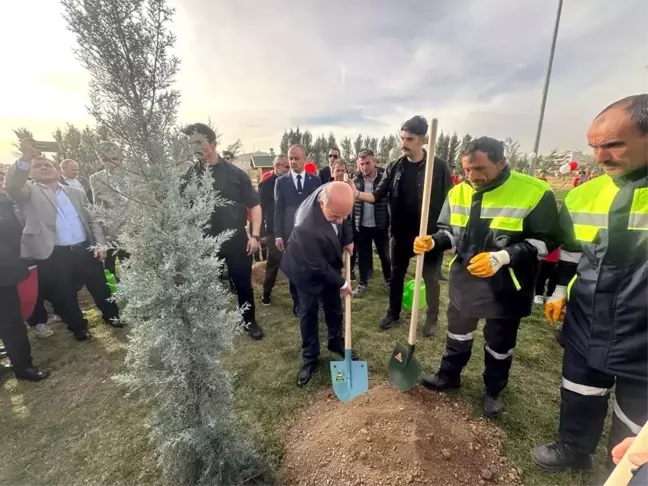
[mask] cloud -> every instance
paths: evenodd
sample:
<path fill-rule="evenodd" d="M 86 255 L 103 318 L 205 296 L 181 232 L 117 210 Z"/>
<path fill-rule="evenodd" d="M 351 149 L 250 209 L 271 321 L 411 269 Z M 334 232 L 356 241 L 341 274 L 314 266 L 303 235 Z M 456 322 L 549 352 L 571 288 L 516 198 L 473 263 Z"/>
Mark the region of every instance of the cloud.
<path fill-rule="evenodd" d="M 183 60 L 177 84 L 183 95 L 180 117 L 183 122 L 212 118 L 223 134 L 225 144 L 241 138 L 247 150 L 267 150 L 278 145 L 282 130 L 298 125 L 315 133 L 333 131 L 338 137 L 362 133 L 378 136 L 396 131 L 402 121 L 414 114 L 438 117 L 443 131 L 517 138 L 523 150 L 532 150 L 557 1 L 463 0 L 459 2 L 428 2 L 371 0 L 312 2 L 240 0 L 234 3 L 226 0 L 169 0 L 178 11 L 173 29 L 178 39 L 176 54 Z M 648 4 L 643 0 L 572 0 L 564 4 L 540 151 L 585 147 L 585 133 L 592 117 L 611 101 L 646 89 L 648 49 L 645 33 Z M 70 50 L 72 42 L 62 20 L 50 20 L 61 10 L 48 0 L 32 0 L 23 3 L 48 4 L 47 9 L 33 9 L 56 40 L 55 49 L 39 57 L 47 68 L 39 83 L 46 83 L 50 97 L 61 92 L 60 123 L 80 118 L 86 98 L 83 75 Z M 27 57 L 43 49 L 42 39 L 36 38 Z M 54 110 L 41 109 L 45 120 L 57 116 Z M 3 78 L 13 90 L 19 89 L 20 81 Z M 0 119 L 1 137 L 10 120 Z M 37 119 L 37 109 L 27 109 L 30 118 Z M 29 88 L 34 92 L 45 89 L 36 83 Z M 4 45 L 21 32 L 14 29 Z M 10 17 L 0 26 L 16 24 Z M 10 118 L 20 115 L 12 108 Z"/>

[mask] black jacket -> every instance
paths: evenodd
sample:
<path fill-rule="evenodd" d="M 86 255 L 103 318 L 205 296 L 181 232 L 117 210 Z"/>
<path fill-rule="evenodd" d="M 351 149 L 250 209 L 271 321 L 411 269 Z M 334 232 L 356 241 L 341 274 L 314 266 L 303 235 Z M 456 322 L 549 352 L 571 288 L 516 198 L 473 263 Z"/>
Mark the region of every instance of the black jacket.
<path fill-rule="evenodd" d="M 401 187 L 400 181 L 404 168 L 404 163 L 408 163 L 406 155 L 389 163 L 385 169 L 384 175 L 373 194 L 377 202 L 385 198 L 388 200 L 391 218 L 391 234 L 395 237 L 409 233 L 412 227 L 412 218 L 416 218 L 416 222 L 420 222 L 420 209 L 417 215 L 407 214 L 399 207 L 401 191 L 409 189 Z M 434 162 L 434 170 L 427 230 L 428 235 L 437 232 L 437 221 L 447 195 L 453 185 L 447 165 L 442 159 L 435 157 Z M 424 170 L 420 170 L 417 189 L 421 207 L 424 182 Z M 427 154 L 424 150 L 424 158 L 421 164 L 426 164 Z M 414 233 L 418 234 L 418 224 Z"/>
<path fill-rule="evenodd" d="M 4 286 L 13 287 L 23 280 L 28 276 L 28 265 L 20 258 L 21 250 L 22 225 L 17 217 L 16 208 L 12 200 L 4 194 L 0 194 L 0 286 Z"/>
<path fill-rule="evenodd" d="M 388 228 L 390 223 L 388 202 L 386 198 L 382 198 L 374 203 L 374 213 L 376 229 L 384 230 Z M 354 230 L 358 231 L 361 225 L 364 207 L 366 203 L 357 200 L 354 205 L 354 208 L 352 213 Z M 357 189 L 362 192 L 365 192 L 365 184 L 364 177 L 360 171 L 357 171 L 353 177 L 354 183 Z M 382 168 L 377 168 L 377 173 L 373 187 L 377 188 L 384 175 L 385 170 Z"/>
<path fill-rule="evenodd" d="M 258 190 L 262 212 L 261 236 L 267 236 L 274 237 L 274 194 L 275 184 L 278 177 L 273 171 L 271 176 L 259 183 Z"/>
<path fill-rule="evenodd" d="M 320 186 L 301 205 L 295 217 L 295 225 L 282 257 L 281 269 L 289 280 L 301 290 L 313 294 L 319 294 L 325 286 L 333 286 L 341 289 L 346 280 L 341 276 L 343 247 L 353 242 L 353 232 L 348 219 L 342 224 L 337 226 L 338 230 L 337 234 L 332 224 L 325 219 L 319 201 L 319 196 L 324 186 Z"/>
<path fill-rule="evenodd" d="M 548 185 L 526 175 L 512 183 L 519 184 L 519 191 L 538 189 L 537 184 L 543 184 L 547 187 L 536 206 L 524 217 L 522 231 L 512 231 L 490 228 L 491 218 L 481 217 L 483 196 L 506 183 L 512 175 L 507 167 L 495 182 L 473 194 L 468 222 L 465 228 L 454 227 L 450 221 L 450 209 L 449 200 L 445 203 L 438 222 L 439 230 L 433 237 L 435 243 L 434 252 L 448 251 L 453 245 L 451 234 L 457 251 L 450 268 L 450 300 L 463 317 L 498 318 L 517 318 L 528 316 L 531 312 L 537 274 L 539 270 L 539 246 L 547 254 L 558 246 L 560 239 L 560 229 L 558 223 L 558 211 L 553 193 Z M 479 253 L 506 250 L 510 257 L 510 264 L 502 268 L 490 278 L 475 277 L 466 270 L 471 259 Z M 455 190 L 459 190 L 461 185 L 457 185 Z"/>
<path fill-rule="evenodd" d="M 630 229 L 630 210 L 634 200 L 639 201 L 648 188 L 648 172 L 645 168 L 626 176 L 612 179 L 604 174 L 571 190 L 561 209 L 560 216 L 563 238 L 561 256 L 557 270 L 557 284 L 568 285 L 574 275 L 578 276 L 571 287 L 564 325 L 564 339 L 586 358 L 590 367 L 612 375 L 648 380 L 648 231 L 644 229 Z M 608 213 L 604 215 L 595 241 L 588 243 L 576 241 L 573 221 L 581 214 L 569 214 L 569 197 L 593 199 L 597 196 L 591 190 L 606 178 L 618 189 Z M 645 228 L 646 223 L 640 221 L 634 224 Z M 598 215 L 589 213 L 590 218 Z"/>
<path fill-rule="evenodd" d="M 323 168 L 318 171 L 318 175 L 320 178 L 323 184 L 330 182 L 332 178 L 331 169 L 330 165 L 327 165 L 327 166 Z"/>

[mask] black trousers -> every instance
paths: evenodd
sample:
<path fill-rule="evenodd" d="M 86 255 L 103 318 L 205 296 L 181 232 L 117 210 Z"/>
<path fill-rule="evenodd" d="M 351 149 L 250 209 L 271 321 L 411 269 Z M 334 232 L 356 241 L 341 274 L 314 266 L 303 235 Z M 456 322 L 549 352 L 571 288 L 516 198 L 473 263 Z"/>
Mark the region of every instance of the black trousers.
<path fill-rule="evenodd" d="M 405 278 L 410 260 L 414 255 L 413 250 L 414 236 L 399 236 L 392 236 L 391 243 L 391 259 L 392 265 L 389 292 L 389 313 L 395 317 L 400 317 Z M 423 277 L 426 289 L 427 318 L 434 322 L 438 321 L 440 288 L 439 279 L 443 255 L 435 252 L 425 254 L 424 260 Z"/>
<path fill-rule="evenodd" d="M 484 329 L 485 347 L 485 368 L 483 374 L 484 385 L 488 395 L 495 396 L 502 392 L 507 385 L 520 323 L 520 318 L 509 318 L 507 319 L 487 319 Z M 439 374 L 453 378 L 458 377 L 470 359 L 473 345 L 473 334 L 477 329 L 479 318 L 469 318 L 461 317 L 457 308 L 450 303 L 447 312 L 448 325 L 446 343 L 446 349 L 440 365 Z"/>
<path fill-rule="evenodd" d="M 116 271 L 116 259 L 119 259 L 121 263 L 131 256 L 125 250 L 119 249 L 111 248 L 107 250 L 107 255 L 104 261 L 104 268 L 110 271 L 114 276 L 115 274 L 116 281 L 119 281 Z"/>
<path fill-rule="evenodd" d="M 644 376 L 633 379 L 613 376 L 594 369 L 588 366 L 586 358 L 567 339 L 563 361 L 563 377 L 561 389 L 561 401 L 559 435 L 560 440 L 585 453 L 594 454 L 600 440 L 608 408 L 609 392 L 615 387 L 612 424 L 609 437 L 608 452 L 625 438 L 635 436 L 648 419 L 648 377 Z"/>
<path fill-rule="evenodd" d="M 318 314 L 319 300 L 322 299 L 325 320 L 328 331 L 328 348 L 332 350 L 343 349 L 342 332 L 342 306 L 340 294 L 340 289 L 334 286 L 326 286 L 320 294 L 313 294 L 297 289 L 300 305 L 299 317 L 302 342 L 302 356 L 304 364 L 311 364 L 317 362 L 320 352 L 320 347 L 318 331 Z"/>
<path fill-rule="evenodd" d="M 245 323 L 248 324 L 255 321 L 255 312 L 254 295 L 251 281 L 253 257 L 247 254 L 247 243 L 246 236 L 242 237 L 235 235 L 232 239 L 226 242 L 221 248 L 219 255 L 220 258 L 224 259 L 230 281 L 233 285 L 233 291 L 237 294 L 239 308 L 243 310 L 243 318 Z"/>
<path fill-rule="evenodd" d="M 0 339 L 2 340 L 12 366 L 15 371 L 21 371 L 32 366 L 31 349 L 21 312 L 21 305 L 17 287 L 0 286 Z"/>
<path fill-rule="evenodd" d="M 264 294 L 271 294 L 272 291 L 275 285 L 278 274 L 283 253 L 275 247 L 274 235 L 269 235 L 266 242 L 267 252 L 267 256 L 266 267 L 263 285 L 263 290 Z"/>
<path fill-rule="evenodd" d="M 557 262 L 550 262 L 543 260 L 540 262 L 540 267 L 535 287 L 535 295 L 545 296 L 545 285 L 546 287 L 546 295 L 551 296 L 556 288 L 555 277 L 555 270 L 557 266 Z"/>
<path fill-rule="evenodd" d="M 380 259 L 384 281 L 389 282 L 391 278 L 391 263 L 388 246 L 389 238 L 387 229 L 379 229 L 360 226 L 359 230 L 354 232 L 354 248 L 357 252 L 359 271 L 359 283 L 366 285 L 368 284 L 370 272 L 373 267 L 373 247 L 372 243 L 374 243 Z"/>
<path fill-rule="evenodd" d="M 119 317 L 119 310 L 116 303 L 109 301 L 111 294 L 106 282 L 102 264 L 94 256 L 92 251 L 86 248 L 90 245 L 86 242 L 72 247 L 55 246 L 51 255 L 48 259 L 38 262 L 39 282 L 39 301 L 46 300 L 52 302 L 53 308 L 67 325 L 70 331 L 75 332 L 87 328 L 87 322 L 84 318 L 78 304 L 77 294 L 79 289 L 85 285 L 102 314 L 103 319 L 108 322 Z M 30 321 L 38 320 L 38 316 L 34 313 Z"/>

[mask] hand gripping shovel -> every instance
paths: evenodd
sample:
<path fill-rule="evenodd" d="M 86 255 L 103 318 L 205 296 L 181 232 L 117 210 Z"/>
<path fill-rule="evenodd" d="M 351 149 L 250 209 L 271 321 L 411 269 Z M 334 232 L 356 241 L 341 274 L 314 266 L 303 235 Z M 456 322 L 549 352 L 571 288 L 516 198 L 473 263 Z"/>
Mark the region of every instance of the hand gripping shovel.
<path fill-rule="evenodd" d="M 424 254 L 417 255 L 413 299 L 411 311 L 411 319 L 407 347 L 397 343 L 388 365 L 388 374 L 390 381 L 402 391 L 407 391 L 413 388 L 418 381 L 421 373 L 421 363 L 413 357 L 415 348 L 420 297 L 421 297 L 421 284 L 424 260 Z M 438 119 L 432 119 L 430 128 L 422 203 L 420 227 L 420 236 L 425 238 L 427 231 L 427 225 L 429 213 L 429 205 L 433 175 L 438 123 Z"/>
<path fill-rule="evenodd" d="M 351 318 L 351 295 L 346 295 L 345 300 L 345 352 L 344 361 L 332 361 L 330 365 L 333 388 L 336 395 L 341 401 L 346 402 L 361 394 L 365 393 L 368 389 L 368 370 L 366 361 L 352 361 Z M 345 277 L 347 282 L 350 282 L 351 273 L 350 264 L 351 255 L 346 252 L 345 265 Z"/>
<path fill-rule="evenodd" d="M 605 483 L 604 486 L 626 486 L 632 478 L 633 475 L 632 470 L 637 467 L 630 461 L 630 456 L 637 453 L 645 453 L 648 449 L 648 422 L 641 429 L 635 439 L 626 452 Z"/>

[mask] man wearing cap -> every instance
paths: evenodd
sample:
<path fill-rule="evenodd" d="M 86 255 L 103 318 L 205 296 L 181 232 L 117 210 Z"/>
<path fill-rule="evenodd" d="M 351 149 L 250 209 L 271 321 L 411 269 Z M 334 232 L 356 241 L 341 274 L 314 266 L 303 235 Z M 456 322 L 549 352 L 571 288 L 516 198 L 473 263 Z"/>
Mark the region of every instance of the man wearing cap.
<path fill-rule="evenodd" d="M 362 202 L 374 203 L 384 198 L 388 199 L 391 218 L 391 259 L 392 265 L 389 289 L 389 308 L 379 327 L 383 329 L 391 329 L 399 324 L 405 277 L 410 260 L 413 255 L 413 243 L 419 232 L 425 169 L 427 156 L 424 146 L 427 140 L 428 122 L 421 116 L 414 116 L 401 125 L 400 142 L 402 157 L 389 163 L 379 184 L 374 188 L 372 193 L 358 191 L 352 183 L 358 200 Z M 429 337 L 435 333 L 438 317 L 439 296 L 440 290 L 439 282 L 442 259 L 442 254 L 425 254 L 423 275 L 426 289 L 427 316 L 422 335 Z M 428 221 L 428 232 L 432 233 L 437 231 L 437 221 L 447 195 L 453 184 L 446 163 L 436 156 L 434 162 L 434 173 Z"/>

